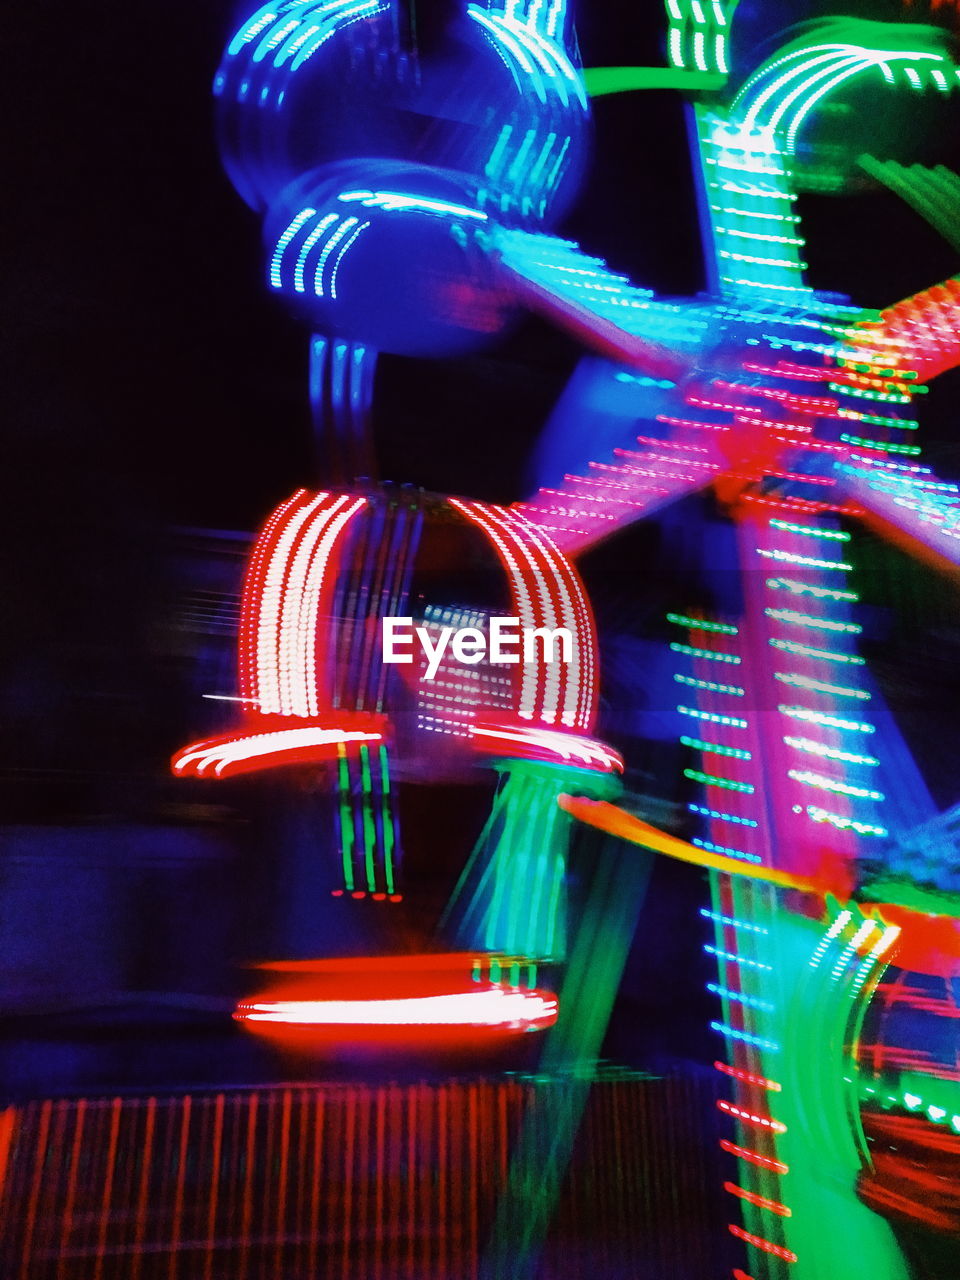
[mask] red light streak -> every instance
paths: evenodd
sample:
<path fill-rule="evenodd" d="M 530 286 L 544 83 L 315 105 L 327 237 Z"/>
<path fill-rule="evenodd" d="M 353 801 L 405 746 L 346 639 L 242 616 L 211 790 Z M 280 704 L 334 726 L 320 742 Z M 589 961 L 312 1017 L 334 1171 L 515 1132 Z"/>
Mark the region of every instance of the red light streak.
<path fill-rule="evenodd" d="M 726 432 L 730 432 L 730 424 L 724 423 L 715 423 L 679 418 L 667 415 L 657 415 L 656 420 L 666 424 L 702 430 L 712 430 Z"/>
<path fill-rule="evenodd" d="M 758 1207 L 772 1212 L 780 1217 L 792 1217 L 792 1210 L 781 1203 L 764 1197 L 749 1191 L 728 1181 L 723 1184 L 725 1191 Z"/>
<path fill-rule="evenodd" d="M 243 1001 L 238 1006 L 233 1016 L 239 1021 L 301 1027 L 335 1028 L 418 1027 L 472 1027 L 506 1031 L 540 1030 L 555 1023 L 557 1015 L 557 999 L 546 992 L 513 990 L 491 987 L 447 994 L 376 999 L 275 1000 Z"/>
<path fill-rule="evenodd" d="M 223 778 L 271 767 L 322 762 L 337 759 L 338 748 L 354 749 L 362 742 L 383 742 L 386 732 L 386 718 L 372 713 L 345 713 L 338 713 L 345 723 L 340 726 L 296 722 L 291 726 L 289 718 L 252 716 L 247 719 L 251 730 L 195 742 L 178 751 L 170 763 L 176 775 Z M 258 723 L 263 726 L 259 732 L 255 727 Z M 273 728 L 279 722 L 283 727 Z"/>
<path fill-rule="evenodd" d="M 598 687 L 596 634 L 592 614 L 576 570 L 539 525 L 529 520 L 519 509 L 507 509 L 480 502 L 466 502 L 451 498 L 450 505 L 485 533 L 506 571 L 511 591 L 511 606 L 524 627 L 568 627 L 573 638 L 573 660 L 568 664 L 547 664 L 542 653 L 536 663 L 518 666 L 517 713 L 521 719 L 562 724 L 590 730 L 596 715 Z M 581 501 L 591 500 L 607 504 L 609 499 L 578 496 Z"/>
<path fill-rule="evenodd" d="M 760 1087 L 771 1091 L 780 1092 L 783 1088 L 779 1083 L 756 1074 L 730 1066 L 718 1060 L 713 1063 L 715 1068 L 730 1077 L 742 1082 Z"/>
<path fill-rule="evenodd" d="M 743 1123 L 755 1125 L 779 1134 L 786 1132 L 786 1125 L 778 1121 L 746 1111 L 722 1099 L 717 1101 L 717 1108 L 734 1117 Z"/>
<path fill-rule="evenodd" d="M 792 1264 L 798 1260 L 797 1255 L 790 1250 L 775 1244 L 761 1237 L 752 1234 L 733 1224 L 729 1224 L 728 1228 L 732 1234 L 759 1249 Z"/>
<path fill-rule="evenodd" d="M 775 1159 L 764 1156 L 752 1150 L 736 1144 L 726 1139 L 721 1139 L 719 1144 L 723 1150 L 759 1167 L 765 1168 L 784 1175 L 789 1172 L 789 1166 Z"/>
<path fill-rule="evenodd" d="M 805 381 L 825 381 L 832 380 L 834 371 L 821 366 L 812 366 L 800 365 L 784 361 L 777 361 L 776 365 L 772 367 L 748 361 L 742 365 L 745 371 L 762 375 Z"/>
<path fill-rule="evenodd" d="M 790 496 L 771 497 L 752 493 L 744 493 L 739 497 L 742 502 L 756 505 L 814 514 L 830 511 L 841 514 L 857 516 L 861 514 L 860 508 L 851 504 L 837 504 Z"/>
<path fill-rule="evenodd" d="M 705 447 L 686 443 L 682 443 L 642 435 L 635 437 L 638 443 L 655 446 L 661 448 L 668 448 L 673 451 L 700 453 L 710 455 L 710 450 Z M 622 452 L 627 453 L 627 450 L 614 450 L 615 453 Z M 634 456 L 644 456 L 638 454 Z"/>

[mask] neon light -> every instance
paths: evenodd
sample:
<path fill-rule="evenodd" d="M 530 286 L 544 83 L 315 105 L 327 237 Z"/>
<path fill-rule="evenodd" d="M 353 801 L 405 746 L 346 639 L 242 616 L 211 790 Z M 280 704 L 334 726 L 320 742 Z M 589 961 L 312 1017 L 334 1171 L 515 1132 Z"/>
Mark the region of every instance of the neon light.
<path fill-rule="evenodd" d="M 708 983 L 706 989 L 710 992 L 724 999 L 741 1004 L 745 1007 L 764 1012 L 774 1012 L 775 1006 L 771 1003 L 755 997 L 748 996 L 741 992 L 737 992 L 713 983 Z"/>
<path fill-rule="evenodd" d="M 305 289 L 304 278 L 304 268 L 307 257 L 323 233 L 329 229 L 332 224 L 340 221 L 337 214 L 328 214 L 313 229 L 305 239 L 301 247 L 294 269 L 293 279 L 295 291 L 303 293 Z M 279 266 L 282 257 L 282 250 L 283 236 L 277 246 L 280 259 L 275 253 L 275 259 L 278 263 L 277 278 L 281 280 Z M 279 281 L 275 287 L 280 287 Z"/>
<path fill-rule="evenodd" d="M 344 203 L 358 203 L 367 208 L 379 208 L 389 211 L 400 211 L 413 210 L 419 212 L 448 215 L 482 221 L 488 221 L 488 214 L 459 204 L 396 192 L 357 190 L 340 193 L 338 200 Z"/>
<path fill-rule="evenodd" d="M 296 215 L 279 238 L 271 258 L 269 272 L 271 286 L 278 289 L 282 287 L 281 265 L 284 253 L 290 243 L 309 218 L 316 215 L 317 210 L 313 208 L 305 208 Z"/>
<path fill-rule="evenodd" d="M 353 870 L 354 826 L 350 798 L 351 793 L 348 758 L 344 746 L 338 746 L 339 817 L 341 850 L 344 884 L 347 891 L 352 893 L 355 889 Z"/>
<path fill-rule="evenodd" d="M 671 651 L 698 658 L 723 663 L 739 665 L 741 661 L 740 656 L 695 647 L 673 641 L 670 645 Z"/>
<path fill-rule="evenodd" d="M 709 944 L 704 944 L 704 951 L 727 962 L 764 972 L 772 972 L 772 966 L 765 963 L 751 958 L 730 953 L 719 949 Z"/>
<path fill-rule="evenodd" d="M 798 1258 L 794 1252 L 786 1248 L 777 1245 L 761 1237 L 752 1234 L 731 1223 L 728 1228 L 732 1234 L 745 1242 L 770 1254 L 790 1263 L 796 1262 Z"/>
<path fill-rule="evenodd" d="M 336 300 L 338 296 L 337 291 L 338 276 L 341 264 L 346 254 L 359 237 L 372 223 L 364 222 L 359 224 L 341 245 L 334 260 L 330 275 L 330 283 L 329 290 L 331 299 Z"/>
<path fill-rule="evenodd" d="M 557 1020 L 557 1002 L 555 997 L 533 991 L 512 991 L 497 988 L 489 990 L 475 990 L 452 994 L 390 999 L 288 1000 L 242 1002 L 234 1015 L 240 1021 L 303 1026 L 470 1026 L 520 1030 L 543 1029 Z"/>
<path fill-rule="evenodd" d="M 597 694 L 596 645 L 593 619 L 576 570 L 544 533 L 520 513 L 481 503 L 464 503 L 452 498 L 449 503 L 488 535 L 509 575 L 513 608 L 524 627 L 555 629 L 559 621 L 574 637 L 573 661 L 568 664 L 524 663 L 519 667 L 521 684 L 518 714 L 524 721 L 536 718 L 552 723 L 559 718 L 563 724 L 588 729 L 594 720 Z"/>
<path fill-rule="evenodd" d="M 688 803 L 687 810 L 721 821 L 728 822 L 753 828 L 757 828 L 758 824 L 755 820 L 706 807 L 692 803 Z"/>
<path fill-rule="evenodd" d="M 591 98 L 622 92 L 653 89 L 675 89 L 689 92 L 706 91 L 722 88 L 727 74 L 727 68 L 719 64 L 716 71 L 686 69 L 676 62 L 673 67 L 598 67 L 585 69 L 583 73 L 587 93 Z M 676 42 L 671 32 L 671 43 Z"/>
<path fill-rule="evenodd" d="M 801 656 L 809 657 L 818 660 L 836 662 L 847 665 L 865 666 L 865 659 L 856 654 L 845 654 L 816 648 L 797 642 L 772 638 L 767 642 L 774 648 Z"/>
<path fill-rule="evenodd" d="M 883 793 L 869 789 L 850 785 L 811 771 L 791 770 L 787 771 L 789 777 L 803 784 L 838 794 L 848 795 L 880 801 L 885 798 Z"/>
<path fill-rule="evenodd" d="M 826 758 L 838 760 L 847 763 L 877 766 L 880 762 L 876 757 L 842 751 L 827 746 L 809 739 L 790 736 L 784 736 L 783 742 L 796 750 Z"/>
<path fill-rule="evenodd" d="M 680 705 L 676 708 L 680 714 L 687 715 L 700 720 L 737 728 L 748 728 L 748 723 L 745 719 L 708 712 Z"/>
<path fill-rule="evenodd" d="M 684 769 L 684 776 L 709 786 L 717 786 L 735 792 L 747 794 L 753 794 L 755 790 L 753 785 L 691 769 Z"/>
<path fill-rule="evenodd" d="M 382 790 L 383 818 L 383 848 L 384 876 L 387 894 L 395 897 L 394 853 L 396 844 L 394 828 L 394 816 L 390 796 L 390 781 L 387 748 L 382 744 L 379 749 L 379 754 Z"/>
<path fill-rule="evenodd" d="M 586 824 L 671 857 L 739 877 L 743 877 L 785 888 L 793 888 L 808 891 L 815 887 L 812 881 L 765 866 L 750 865 L 738 860 L 706 852 L 676 837 L 668 835 L 614 804 L 589 798 L 560 795 L 557 800 L 560 808 Z"/>
<path fill-rule="evenodd" d="M 766 927 L 750 922 L 741 920 L 714 912 L 706 908 L 700 908 L 701 916 L 708 918 L 719 924 L 748 932 L 755 933 L 765 936 L 769 936 L 769 931 Z"/>
<path fill-rule="evenodd" d="M 769 1199 L 749 1191 L 726 1180 L 724 1184 L 724 1190 L 733 1195 L 753 1205 L 782 1217 L 792 1217 L 792 1210 L 780 1202 Z"/>
<path fill-rule="evenodd" d="M 762 858 L 758 855 L 746 852 L 694 836 L 691 843 L 697 847 L 712 853 L 756 864 L 762 863 Z"/>
<path fill-rule="evenodd" d="M 880 927 L 874 919 L 865 919 L 854 935 L 841 950 L 838 958 L 830 974 L 831 980 L 837 981 L 846 966 L 871 934 Z"/>
<path fill-rule="evenodd" d="M 741 697 L 745 695 L 745 690 L 741 687 L 715 683 L 677 673 L 673 677 L 675 681 L 696 688 L 718 693 Z"/>
<path fill-rule="evenodd" d="M 349 731 L 333 728 L 309 727 L 254 734 L 239 738 L 217 739 L 191 745 L 174 756 L 171 766 L 176 774 L 194 773 L 198 776 L 226 777 L 253 769 L 336 758 L 338 746 L 353 743 L 381 741 L 383 736 L 380 732 Z"/>
<path fill-rule="evenodd" d="M 689 617 L 674 613 L 668 613 L 666 616 L 668 621 L 691 629 L 730 635 L 738 635 L 738 628 L 733 625 Z"/>
<path fill-rule="evenodd" d="M 711 1029 L 731 1039 L 745 1043 L 772 1052 L 779 1052 L 780 1046 L 774 1042 L 720 1022 L 711 1021 L 710 1025 Z"/>
<path fill-rule="evenodd" d="M 719 1144 L 723 1150 L 760 1167 L 781 1174 L 789 1173 L 789 1166 L 781 1162 L 736 1144 L 726 1139 L 721 1139 Z"/>
<path fill-rule="evenodd" d="M 332 252 L 360 221 L 356 218 L 350 217 L 341 222 L 326 242 L 319 256 L 314 275 L 314 290 L 317 296 L 322 298 L 325 294 L 325 289 L 323 277 L 326 264 Z"/>
<path fill-rule="evenodd" d="M 368 891 L 372 893 L 377 888 L 375 869 L 376 828 L 372 810 L 372 782 L 369 759 L 369 749 L 364 744 L 359 751 L 360 760 L 362 793 L 361 798 L 361 811 L 364 839 L 364 866 Z"/>
<path fill-rule="evenodd" d="M 912 456 L 920 455 L 921 450 L 919 446 L 893 443 L 881 443 L 860 437 L 842 433 L 840 437 L 841 441 L 862 448 L 867 448 L 884 453 Z"/>
<path fill-rule="evenodd" d="M 746 1111 L 720 1098 L 717 1102 L 717 1107 L 725 1113 L 730 1115 L 743 1123 L 767 1129 L 774 1133 L 781 1134 L 787 1131 L 786 1125 L 773 1119 Z"/>
<path fill-rule="evenodd" d="M 623 772 L 624 765 L 622 757 L 617 753 L 595 741 L 574 735 L 533 727 L 518 726 L 514 728 L 481 726 L 474 724 L 470 726 L 470 736 L 490 741 L 490 749 L 500 751 L 509 750 L 509 754 L 529 758 L 553 757 L 566 763 L 574 762 L 581 767 L 590 767 Z M 507 748 L 505 744 L 518 744 L 527 750 L 517 751 L 516 747 Z"/>
<path fill-rule="evenodd" d="M 752 758 L 752 752 L 743 749 L 730 747 L 713 743 L 684 735 L 679 739 L 683 745 L 707 753 L 743 760 L 748 760 Z"/>
<path fill-rule="evenodd" d="M 851 830 L 860 835 L 883 837 L 888 836 L 889 832 L 886 828 L 866 823 L 841 815 L 834 814 L 817 806 L 806 806 L 806 813 L 815 822 L 826 822 L 840 830 Z"/>
<path fill-rule="evenodd" d="M 828 727 L 871 734 L 876 731 L 875 726 L 866 722 L 858 722 L 824 714 L 804 707 L 779 704 L 778 711 L 788 717 Z"/>
<path fill-rule="evenodd" d="M 848 909 L 843 909 L 824 934 L 813 954 L 809 963 L 810 967 L 817 968 L 831 942 L 841 934 L 853 917 L 853 913 Z"/>
<path fill-rule="evenodd" d="M 762 1088 L 769 1091 L 782 1092 L 782 1085 L 775 1081 L 748 1071 L 736 1068 L 718 1060 L 713 1064 L 716 1069 L 726 1075 L 743 1083 Z"/>
<path fill-rule="evenodd" d="M 770 521 L 770 527 L 807 536 L 846 542 L 850 540 L 851 535 L 846 532 L 829 529 L 823 529 L 782 521 L 775 518 Z"/>
<path fill-rule="evenodd" d="M 808 677 L 793 673 L 784 673 L 774 672 L 774 678 L 788 685 L 839 697 L 847 697 L 862 700 L 869 700 L 872 696 L 868 692 L 847 687 L 837 686 L 814 680 Z"/>
<path fill-rule="evenodd" d="M 816 600 L 858 600 L 859 596 L 853 591 L 837 591 L 825 586 L 815 586 L 810 582 L 796 582 L 786 577 L 768 577 L 767 584 L 771 590 L 789 591 L 795 595 L 813 595 Z"/>
<path fill-rule="evenodd" d="M 831 561 L 804 556 L 775 548 L 773 549 L 758 549 L 758 553 L 764 557 L 787 563 L 802 565 L 808 567 L 842 571 L 852 571 L 853 565 L 843 562 Z M 810 482 L 811 478 L 806 476 L 807 481 Z M 792 477 L 799 479 L 804 479 L 804 477 Z"/>

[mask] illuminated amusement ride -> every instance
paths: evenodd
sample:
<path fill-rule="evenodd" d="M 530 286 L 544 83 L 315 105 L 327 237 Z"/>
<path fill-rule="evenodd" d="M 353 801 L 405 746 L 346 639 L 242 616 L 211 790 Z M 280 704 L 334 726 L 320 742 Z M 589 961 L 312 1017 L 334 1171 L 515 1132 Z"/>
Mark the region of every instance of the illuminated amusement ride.
<path fill-rule="evenodd" d="M 558 0 L 462 3 L 439 38 L 426 42 L 400 0 L 280 0 L 251 14 L 230 42 L 215 80 L 223 161 L 240 195 L 263 217 L 268 286 L 310 325 L 309 394 L 325 460 L 322 489 L 301 488 L 267 518 L 246 566 L 239 653 L 240 721 L 176 754 L 174 772 L 208 778 L 289 766 L 318 768 L 330 798 L 327 850 L 336 895 L 389 905 L 404 899 L 399 784 L 412 777 L 441 777 L 475 755 L 496 775 L 491 812 L 424 955 L 278 963 L 236 1012 L 249 1029 L 334 1039 L 393 1037 L 413 1027 L 427 1040 L 543 1032 L 542 1071 L 583 1069 L 597 1056 L 654 852 L 706 867 L 710 894 L 699 916 L 713 960 L 724 1182 L 738 1280 L 900 1280 L 912 1273 L 899 1231 L 919 1224 L 947 1242 L 960 1228 L 960 1063 L 955 1036 L 960 947 L 951 819 L 900 786 L 907 750 L 858 649 L 857 593 L 851 589 L 850 530 L 861 521 L 948 575 L 960 566 L 960 492 L 920 463 L 914 408 L 929 381 L 960 361 L 960 278 L 941 282 L 878 313 L 808 286 L 797 194 L 881 183 L 899 194 L 959 249 L 960 180 L 946 169 L 907 164 L 886 145 L 946 118 L 960 88 L 951 4 L 874 5 L 890 21 L 832 16 L 815 4 L 765 5 L 763 43 L 733 0 L 666 0 L 666 67 L 581 70 L 568 6 Z M 600 647 L 577 558 L 600 541 L 686 497 L 707 492 L 729 527 L 740 587 L 713 611 L 676 601 L 671 673 L 698 834 L 687 841 L 644 822 L 622 789 L 623 759 L 596 736 Z M 480 349 L 525 306 L 549 317 L 589 348 L 546 429 L 541 489 L 512 507 L 378 483 L 369 426 L 378 353 L 430 358 Z M 709 288 L 696 298 L 660 299 L 553 233 L 583 179 L 591 95 L 668 88 L 687 97 Z M 470 627 L 484 638 L 496 613 L 576 637 L 571 663 L 531 662 L 507 668 L 446 658 L 433 681 L 421 665 L 384 666 L 379 620 L 402 615 L 427 628 Z M 550 1196 L 529 1211 L 488 1273 L 528 1275 Z M 567 872 L 572 844 L 584 839 L 617 868 L 571 909 Z M 900 1008 L 938 1032 L 927 1043 L 891 1044 Z M 571 1094 L 553 1158 L 562 1167 L 584 1101 Z M 434 567 L 445 555 L 489 584 L 475 594 Z M 902 978 L 880 982 L 892 961 Z"/>

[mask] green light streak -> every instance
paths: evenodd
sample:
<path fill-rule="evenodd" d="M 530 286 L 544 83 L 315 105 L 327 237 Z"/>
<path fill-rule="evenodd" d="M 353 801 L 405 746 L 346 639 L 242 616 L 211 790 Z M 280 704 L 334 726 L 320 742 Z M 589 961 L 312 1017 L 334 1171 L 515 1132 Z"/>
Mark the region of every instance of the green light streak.
<path fill-rule="evenodd" d="M 745 696 L 745 691 L 742 687 L 701 680 L 697 678 L 687 676 L 681 673 L 676 673 L 673 678 L 677 682 L 693 687 L 739 697 Z"/>
<path fill-rule="evenodd" d="M 789 579 L 779 578 L 767 578 L 765 584 L 770 589 L 786 590 L 794 594 L 809 594 L 817 598 L 844 600 L 855 602 L 859 599 L 857 593 L 821 587 Z"/>
<path fill-rule="evenodd" d="M 738 628 L 734 625 L 699 619 L 671 612 L 666 615 L 668 621 L 688 628 L 707 632 L 731 635 L 738 635 Z"/>
<path fill-rule="evenodd" d="M 941 38 L 934 27 L 913 26 L 899 33 L 893 24 L 878 24 L 850 18 L 835 18 L 819 22 L 817 31 L 838 37 L 822 43 L 787 46 L 786 51 L 755 71 L 736 95 L 731 113 L 742 121 L 745 132 L 765 130 L 782 137 L 786 152 L 793 152 L 799 130 L 809 112 L 834 88 L 865 71 L 879 70 L 888 84 L 895 84 L 892 66 L 907 64 L 906 75 L 915 88 L 923 87 L 918 68 L 926 73 L 954 71 L 952 63 L 939 51 L 898 48 L 873 49 L 869 43 L 874 36 L 887 40 L 923 39 L 931 46 Z"/>
<path fill-rule="evenodd" d="M 906 878 L 887 876 L 871 880 L 860 889 L 861 895 L 873 901 L 894 903 L 922 913 L 960 918 L 960 894 L 928 888 L 922 888 Z"/>
<path fill-rule="evenodd" d="M 383 847 L 386 890 L 391 896 L 396 892 L 393 860 L 395 847 L 394 819 L 390 789 L 390 780 L 387 748 L 382 744 L 379 749 L 379 759 L 383 791 L 382 798 Z"/>
<path fill-rule="evenodd" d="M 862 960 L 851 943 L 869 924 L 853 903 L 842 913 L 836 901 L 828 904 L 832 929 L 790 911 L 782 896 L 768 887 L 710 872 L 713 919 L 746 921 L 751 932 L 738 928 L 738 951 L 771 964 L 770 973 L 739 971 L 748 983 L 726 981 L 723 961 L 718 985 L 726 1022 L 730 1024 L 731 996 L 739 996 L 740 1025 L 762 1042 L 779 1043 L 779 1054 L 759 1045 L 739 1051 L 735 1064 L 781 1085 L 769 1094 L 728 1094 L 739 1104 L 775 1119 L 786 1128 L 775 1139 L 775 1158 L 789 1169 L 784 1174 L 741 1159 L 737 1182 L 751 1193 L 788 1206 L 791 1216 L 775 1220 L 759 1206 L 740 1204 L 744 1228 L 756 1236 L 783 1244 L 798 1256 L 789 1269 L 791 1280 L 820 1280 L 841 1273 L 846 1280 L 907 1280 L 908 1271 L 889 1224 L 862 1204 L 856 1193 L 857 1177 L 868 1158 L 857 1101 L 855 1060 L 864 1011 L 885 964 L 877 946 Z M 771 1270 L 770 1255 L 749 1246 L 747 1269 L 752 1276 L 780 1275 L 782 1267 Z M 755 1130 L 745 1125 L 733 1141 L 772 1156 L 774 1151 L 756 1141 Z M 723 934 L 717 923 L 718 950 Z"/>
<path fill-rule="evenodd" d="M 695 718 L 702 721 L 719 724 L 736 728 L 748 728 L 748 723 L 745 719 L 705 711 L 695 708 L 691 708 L 678 704 L 677 711 L 681 714 Z"/>
<path fill-rule="evenodd" d="M 683 735 L 679 739 L 683 745 L 706 752 L 725 757 L 747 760 L 751 758 L 751 753 L 746 750 L 722 745 Z"/>
<path fill-rule="evenodd" d="M 363 743 L 360 748 L 362 795 L 362 819 L 364 835 L 364 857 L 368 892 L 373 892 L 377 889 L 374 857 L 376 844 L 376 829 L 372 806 L 372 784 L 369 757 L 369 748 Z"/>
<path fill-rule="evenodd" d="M 796 642 L 771 637 L 768 642 L 772 647 L 801 656 L 811 657 L 819 660 L 835 662 L 848 665 L 865 665 L 865 659 L 857 655 L 838 653 L 813 647 Z"/>
<path fill-rule="evenodd" d="M 893 161 L 883 161 L 865 154 L 858 157 L 857 163 L 862 170 L 899 196 L 928 222 L 955 251 L 960 252 L 960 177 L 944 165 L 929 168 L 916 164 L 905 166 Z"/>
<path fill-rule="evenodd" d="M 684 776 L 692 780 L 711 786 L 715 786 L 738 793 L 753 794 L 755 789 L 751 784 L 744 783 L 691 769 L 684 769 Z"/>
<path fill-rule="evenodd" d="M 600 67 L 583 70 L 583 76 L 587 93 L 591 98 L 624 92 L 650 90 L 677 90 L 683 92 L 712 92 L 723 88 L 727 80 L 726 73 L 707 70 L 691 70 L 674 67 L 663 68 L 643 67 Z"/>
<path fill-rule="evenodd" d="M 771 527 L 796 534 L 829 540 L 842 541 L 850 541 L 851 535 L 844 531 L 806 526 L 773 518 L 770 522 Z"/>
<path fill-rule="evenodd" d="M 557 805 L 557 795 L 566 790 L 600 796 L 615 794 L 619 789 L 619 781 L 592 771 L 530 761 L 501 761 L 496 764 L 502 779 L 489 817 L 439 923 L 442 929 L 456 915 L 456 934 L 461 945 L 495 953 L 555 961 L 563 958 L 566 947 L 566 910 L 565 899 L 566 853 L 570 823 Z"/>
<path fill-rule="evenodd" d="M 587 899 L 574 934 L 569 964 L 559 995 L 559 1019 L 547 1033 L 536 1080 L 537 1084 L 513 1152 L 507 1183 L 500 1197 L 479 1275 L 485 1280 L 528 1280 L 538 1272 L 536 1265 L 567 1171 L 618 988 L 647 889 L 653 856 L 621 841 L 578 828 L 585 865 L 593 865 Z"/>
<path fill-rule="evenodd" d="M 670 649 L 674 652 L 698 658 L 734 665 L 738 665 L 742 662 L 740 656 L 705 649 L 676 642 L 671 642 Z"/>
<path fill-rule="evenodd" d="M 885 453 L 912 456 L 918 456 L 921 452 L 920 446 L 901 444 L 881 443 L 877 441 L 842 433 L 840 437 L 840 441 L 859 447 L 867 448 Z"/>
<path fill-rule="evenodd" d="M 351 790 L 349 772 L 349 764 L 344 747 L 338 745 L 338 777 L 341 850 L 345 889 L 352 892 L 355 887 L 353 871 L 353 857 L 354 841 L 353 816 L 350 800 Z"/>

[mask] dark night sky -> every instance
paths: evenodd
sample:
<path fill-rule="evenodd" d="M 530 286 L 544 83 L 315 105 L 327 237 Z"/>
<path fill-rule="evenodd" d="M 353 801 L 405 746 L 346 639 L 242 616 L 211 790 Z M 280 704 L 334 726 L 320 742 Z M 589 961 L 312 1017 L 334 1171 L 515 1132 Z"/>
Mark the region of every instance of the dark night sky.
<path fill-rule="evenodd" d="M 18 17 L 11 52 L 13 146 L 6 187 L 14 197 L 14 225 L 7 237 L 8 355 L 13 404 L 8 433 L 13 473 L 28 481 L 22 492 L 48 486 L 97 518 L 115 509 L 193 524 L 247 528 L 310 470 L 304 370 L 305 333 L 264 290 L 259 220 L 238 198 L 221 172 L 214 139 L 210 85 L 236 4 L 173 2 L 158 12 L 106 2 L 71 5 L 68 25 L 58 4 L 40 0 Z M 683 119 L 676 95 L 646 93 L 597 101 L 595 158 L 583 198 L 565 230 L 643 282 L 667 293 L 692 293 L 703 283 Z M 405 465 L 390 428 L 393 414 L 409 429 L 413 412 L 423 437 L 443 453 L 452 405 L 468 403 L 488 434 L 472 440 L 472 484 L 512 499 L 523 451 L 512 440 L 530 440 L 575 356 L 570 344 L 531 321 L 481 359 L 448 369 L 389 368 L 389 392 L 377 406 L 389 462 Z M 845 200 L 807 200 L 813 283 L 851 292 L 868 305 L 882 304 L 954 271 L 953 253 L 895 198 L 877 194 Z M 579 32 L 585 64 L 663 62 L 661 6 L 589 5 Z M 412 470 L 393 478 L 434 484 Z M 440 463 L 436 482 L 458 487 Z"/>
<path fill-rule="evenodd" d="M 5 111 L 10 137 L 4 184 L 14 206 L 4 243 L 7 298 L 4 531 L 7 617 L 6 731 L 57 714 L 49 673 L 67 681 L 77 660 L 89 682 L 97 669 L 84 658 L 115 633 L 134 687 L 143 648 L 138 627 L 150 607 L 153 543 L 170 524 L 250 529 L 293 487 L 314 480 L 306 403 L 306 331 L 265 293 L 259 223 L 221 173 L 214 137 L 210 84 L 237 7 L 226 0 L 172 0 L 160 8 L 102 0 L 35 0 L 6 23 Z M 577 356 L 571 341 L 531 319 L 482 357 L 433 365 L 395 359 L 381 362 L 376 424 L 386 476 L 503 501 L 522 496 L 525 455 Z M 703 285 L 682 109 L 675 95 L 649 94 L 608 98 L 597 103 L 595 154 L 584 197 L 563 231 L 660 292 L 687 295 Z M 849 199 L 806 198 L 812 281 L 876 306 L 956 272 L 955 256 L 911 211 L 878 192 Z M 661 5 L 593 2 L 579 28 L 584 64 L 663 64 Z M 956 472 L 946 401 L 957 396 L 955 381 L 929 397 L 935 457 Z M 744 29 L 758 5 L 743 0 Z"/>

